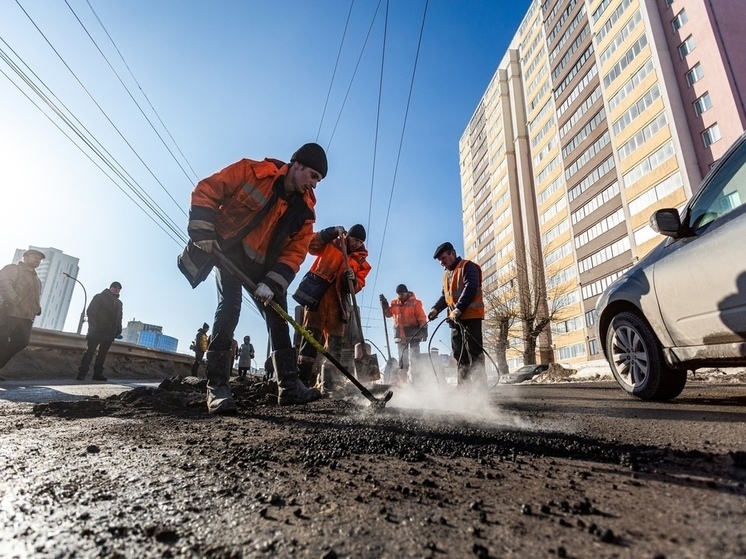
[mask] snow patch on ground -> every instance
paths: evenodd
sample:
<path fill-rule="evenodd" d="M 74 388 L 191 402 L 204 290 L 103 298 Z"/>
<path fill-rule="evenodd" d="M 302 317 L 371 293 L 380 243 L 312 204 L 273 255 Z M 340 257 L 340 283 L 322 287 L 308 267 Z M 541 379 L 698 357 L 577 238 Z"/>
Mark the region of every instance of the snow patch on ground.
<path fill-rule="evenodd" d="M 600 359 L 581 363 L 558 363 L 551 365 L 548 371 L 526 382 L 536 384 L 548 384 L 562 382 L 575 382 L 606 381 L 614 379 L 609 364 L 604 360 Z M 746 368 L 740 367 L 736 368 L 707 368 L 699 369 L 693 373 L 689 372 L 689 380 L 693 380 L 717 383 L 727 383 L 731 384 L 746 383 Z"/>

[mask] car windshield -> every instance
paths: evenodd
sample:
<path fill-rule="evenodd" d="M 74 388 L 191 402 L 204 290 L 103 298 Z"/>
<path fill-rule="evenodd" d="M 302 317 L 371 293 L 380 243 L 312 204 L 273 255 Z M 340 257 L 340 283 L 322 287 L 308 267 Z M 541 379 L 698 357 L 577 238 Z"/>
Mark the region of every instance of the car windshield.
<path fill-rule="evenodd" d="M 532 372 L 536 366 L 532 365 L 526 365 L 516 370 L 515 374 Z"/>

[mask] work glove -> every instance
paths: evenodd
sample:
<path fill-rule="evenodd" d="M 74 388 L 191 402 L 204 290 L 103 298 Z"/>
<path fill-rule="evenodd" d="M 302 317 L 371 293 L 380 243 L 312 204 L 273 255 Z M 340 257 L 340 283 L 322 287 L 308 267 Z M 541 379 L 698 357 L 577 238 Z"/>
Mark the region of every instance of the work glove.
<path fill-rule="evenodd" d="M 380 300 L 383 310 L 386 311 L 389 309 L 389 304 L 386 298 L 382 293 L 380 296 Z"/>
<path fill-rule="evenodd" d="M 320 235 L 324 243 L 328 243 L 330 242 L 339 236 L 338 227 L 332 226 L 333 227 L 328 227 L 320 231 Z"/>
<path fill-rule="evenodd" d="M 428 320 L 431 321 L 435 320 L 437 317 L 439 313 L 435 308 L 432 308 L 428 314 Z"/>
<path fill-rule="evenodd" d="M 221 249 L 216 239 L 206 239 L 204 240 L 197 241 L 193 243 L 193 244 L 202 250 L 207 253 L 219 253 Z"/>
<path fill-rule="evenodd" d="M 354 285 L 356 281 L 356 277 L 355 272 L 351 269 L 347 269 L 345 273 L 345 278 L 349 281 L 353 282 L 353 286 Z"/>
<path fill-rule="evenodd" d="M 456 308 L 451 311 L 450 312 L 448 316 L 449 321 L 454 322 L 458 321 L 459 317 L 461 316 L 462 312 L 460 309 Z"/>
<path fill-rule="evenodd" d="M 347 233 L 344 227 L 342 226 L 337 226 L 336 229 L 338 238 L 339 237 L 343 237 Z"/>
<path fill-rule="evenodd" d="M 273 299 L 274 293 L 271 288 L 264 283 L 259 283 L 256 288 L 254 292 L 254 296 L 259 300 L 264 303 L 265 306 L 269 304 Z"/>

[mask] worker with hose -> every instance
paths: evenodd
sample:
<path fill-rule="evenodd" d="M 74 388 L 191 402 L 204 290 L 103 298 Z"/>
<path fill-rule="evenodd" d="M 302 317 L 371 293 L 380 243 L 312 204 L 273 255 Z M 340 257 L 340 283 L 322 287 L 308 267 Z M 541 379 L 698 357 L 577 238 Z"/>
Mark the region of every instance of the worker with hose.
<path fill-rule="evenodd" d="M 278 404 L 283 405 L 308 403 L 321 397 L 318 390 L 308 388 L 299 380 L 295 352 L 291 342 L 288 324 L 279 313 L 264 307 L 274 302 L 283 310 L 287 310 L 287 287 L 293 280 L 306 256 L 313 233 L 315 199 L 314 188 L 328 173 L 327 158 L 323 148 L 314 142 L 300 146 L 287 163 L 274 159 L 259 161 L 244 159 L 199 182 L 192 193 L 188 229 L 190 241 L 178 260 L 178 267 L 194 287 L 206 279 L 213 267 L 217 268 L 218 303 L 207 354 L 207 405 L 209 413 L 218 414 L 236 412 L 236 405 L 228 383 L 232 367 L 231 344 L 241 309 L 243 281 L 227 270 L 224 259 L 251 280 L 255 288 L 251 294 L 266 321 L 273 350 L 272 361 L 278 380 Z"/>
<path fill-rule="evenodd" d="M 416 381 L 416 373 L 413 365 L 420 356 L 420 342 L 427 340 L 427 318 L 423 309 L 422 302 L 409 290 L 405 284 L 399 284 L 396 289 L 397 297 L 390 304 L 384 296 L 380 294 L 380 300 L 386 318 L 393 318 L 394 326 L 394 340 L 399 350 L 399 371 L 408 371 L 410 383 Z M 400 373 L 400 381 L 407 380 L 402 378 Z"/>
<path fill-rule="evenodd" d="M 351 318 L 349 285 L 353 285 L 356 293 L 362 290 L 371 267 L 367 260 L 368 251 L 365 247 L 366 231 L 362 224 L 355 224 L 346 232 L 342 226 L 326 228 L 315 234 L 310 244 L 309 252 L 317 257 L 292 298 L 304 306 L 303 327 L 312 333 L 315 339 L 324 345 L 326 350 L 341 362 L 345 326 Z M 317 384 L 314 368 L 318 352 L 305 338 L 301 343 L 299 355 L 299 370 L 301 379 L 309 388 Z M 331 370 L 330 364 L 325 364 L 321 374 L 323 392 L 331 392 L 339 386 L 342 379 L 337 372 Z M 347 263 L 343 256 L 346 247 Z"/>
<path fill-rule="evenodd" d="M 470 386 L 478 389 L 487 388 L 482 332 L 482 322 L 484 318 L 484 306 L 482 292 L 482 272 L 480 266 L 471 261 L 465 260 L 458 256 L 451 242 L 445 242 L 436 249 L 434 258 L 438 260 L 445 270 L 443 277 L 443 288 L 441 296 L 433 306 L 428 315 L 429 320 L 435 320 L 442 310 L 448 309 L 447 319 L 451 328 L 451 347 L 453 355 L 458 364 L 458 386 Z"/>

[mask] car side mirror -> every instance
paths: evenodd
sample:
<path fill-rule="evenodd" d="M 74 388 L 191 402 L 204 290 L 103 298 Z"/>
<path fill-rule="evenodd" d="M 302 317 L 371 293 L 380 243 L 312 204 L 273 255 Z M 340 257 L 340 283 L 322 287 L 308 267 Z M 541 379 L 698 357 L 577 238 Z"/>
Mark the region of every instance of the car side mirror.
<path fill-rule="evenodd" d="M 681 230 L 681 222 L 679 214 L 677 210 L 672 208 L 666 208 L 655 211 L 650 218 L 650 225 L 657 233 L 675 238 L 679 237 Z"/>

